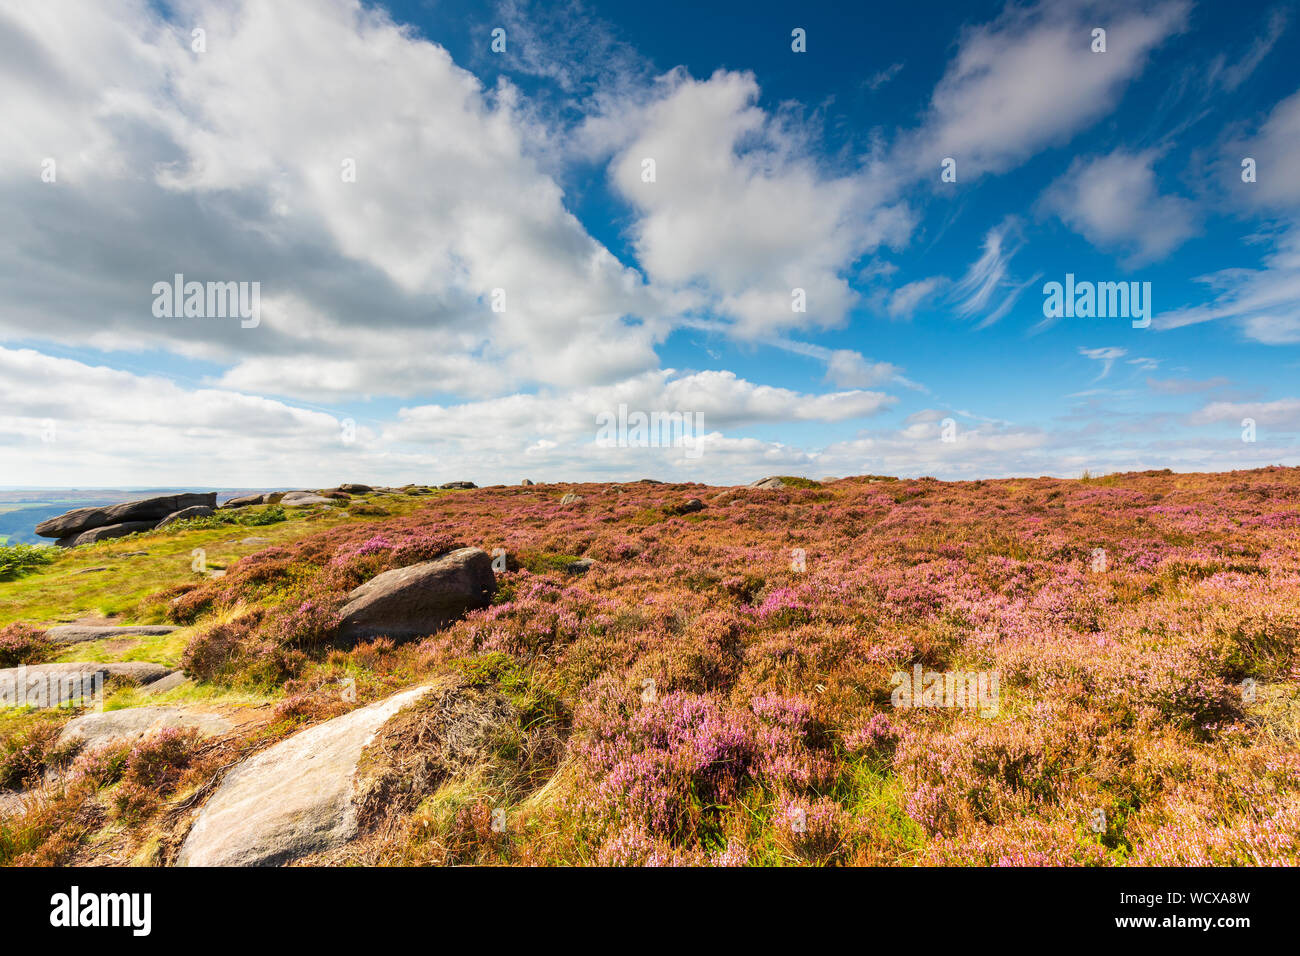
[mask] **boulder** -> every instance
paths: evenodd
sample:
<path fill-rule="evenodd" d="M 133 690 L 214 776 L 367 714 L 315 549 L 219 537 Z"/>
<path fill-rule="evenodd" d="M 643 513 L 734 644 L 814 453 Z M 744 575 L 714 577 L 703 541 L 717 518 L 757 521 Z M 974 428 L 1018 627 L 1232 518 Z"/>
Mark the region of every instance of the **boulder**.
<path fill-rule="evenodd" d="M 676 513 L 682 515 L 697 512 L 704 510 L 705 506 L 703 502 L 698 498 L 691 498 L 676 507 Z"/>
<path fill-rule="evenodd" d="M 308 728 L 243 761 L 229 772 L 199 813 L 183 843 L 176 862 L 178 866 L 273 866 L 344 844 L 358 834 L 355 775 L 362 752 L 386 722 L 401 709 L 426 695 L 430 688 L 421 686 Z"/>
<path fill-rule="evenodd" d="M 71 644 L 125 636 L 153 636 L 167 634 L 179 629 L 175 626 L 167 625 L 92 625 L 72 624 L 55 626 L 47 629 L 45 633 L 47 638 L 56 644 Z"/>
<path fill-rule="evenodd" d="M 371 486 L 355 483 L 347 483 L 338 485 L 338 490 L 350 494 L 366 494 L 371 493 L 375 490 Z"/>
<path fill-rule="evenodd" d="M 204 505 L 196 505 L 181 510 L 167 516 L 158 523 L 158 527 L 162 527 L 174 522 L 196 518 L 209 516 L 215 513 L 215 509 Z"/>
<path fill-rule="evenodd" d="M 578 503 L 583 500 L 583 496 L 573 493 L 567 493 L 560 500 L 560 505 L 565 506 Z"/>
<path fill-rule="evenodd" d="M 235 497 L 230 499 L 223 503 L 220 507 L 224 509 L 231 509 L 245 507 L 264 503 L 265 495 L 260 493 Z"/>
<path fill-rule="evenodd" d="M 396 639 L 424 637 L 446 626 L 471 609 L 487 606 L 496 587 L 490 556 L 480 548 L 461 548 L 432 561 L 384 572 L 350 592 L 348 601 L 340 611 L 339 637 L 350 642 L 386 636 Z"/>
<path fill-rule="evenodd" d="M 95 543 L 102 540 L 106 540 L 151 530 L 157 526 L 158 521 L 133 521 L 99 527 L 57 539 L 56 545 L 67 548 Z"/>
<path fill-rule="evenodd" d="M 785 483 L 778 477 L 770 476 L 751 483 L 750 487 L 768 489 L 777 489 L 785 487 Z"/>
<path fill-rule="evenodd" d="M 110 662 L 106 663 L 75 662 L 34 665 L 0 670 L 0 706 L 21 706 L 48 707 L 75 702 L 90 703 L 96 694 L 101 693 L 106 680 L 111 677 L 120 677 L 138 684 L 146 684 L 168 675 L 169 669 L 161 665 L 143 662 Z"/>
<path fill-rule="evenodd" d="M 470 489 L 478 488 L 475 483 L 468 481 L 451 481 L 438 486 L 443 490 Z"/>
<path fill-rule="evenodd" d="M 534 485 L 533 480 L 525 479 L 521 481 L 521 486 L 530 486 Z"/>
<path fill-rule="evenodd" d="M 216 508 L 216 492 L 206 493 L 188 493 L 140 500 L 104 507 L 76 509 L 41 522 L 36 526 L 35 533 L 41 536 L 61 539 L 80 534 L 91 529 L 137 522 L 156 522 L 173 513 L 195 505 L 203 505 Z"/>
<path fill-rule="evenodd" d="M 228 733 L 234 726 L 234 722 L 218 713 L 190 710 L 174 706 L 154 705 L 86 714 L 73 719 L 65 726 L 58 739 L 58 744 L 81 743 L 86 750 L 110 744 L 132 743 L 154 732 L 170 728 L 183 729 L 195 728 L 205 737 Z"/>
<path fill-rule="evenodd" d="M 331 503 L 331 499 L 311 492 L 303 491 L 293 491 L 285 494 L 279 503 L 286 507 L 302 507 L 323 504 L 327 505 Z"/>
<path fill-rule="evenodd" d="M 566 567 L 567 572 L 575 574 L 585 574 L 595 565 L 595 561 L 588 557 L 584 557 L 569 563 Z"/>

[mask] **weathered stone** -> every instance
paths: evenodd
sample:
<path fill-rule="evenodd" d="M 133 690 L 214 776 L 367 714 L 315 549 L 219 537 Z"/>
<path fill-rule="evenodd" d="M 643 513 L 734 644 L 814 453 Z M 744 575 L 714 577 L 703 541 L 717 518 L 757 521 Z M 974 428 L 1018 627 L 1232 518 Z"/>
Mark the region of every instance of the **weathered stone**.
<path fill-rule="evenodd" d="M 281 864 L 346 843 L 358 834 L 354 778 L 361 754 L 383 725 L 403 707 L 415 702 L 428 693 L 429 687 L 411 689 L 302 731 L 253 756 L 234 768 L 203 807 L 182 845 L 176 863 L 181 866 L 268 866 Z"/>
<path fill-rule="evenodd" d="M 46 638 L 57 644 L 70 644 L 126 636 L 154 636 L 167 634 L 179 629 L 175 626 L 167 625 L 94 625 L 73 624 L 55 626 L 46 630 Z"/>
<path fill-rule="evenodd" d="M 91 529 L 137 522 L 156 522 L 177 511 L 196 505 L 216 506 L 216 492 L 206 493 L 188 493 L 140 500 L 103 507 L 76 509 L 41 522 L 35 528 L 35 533 L 43 537 L 64 538 L 80 534 Z"/>
<path fill-rule="evenodd" d="M 102 526 L 73 535 L 57 539 L 56 545 L 67 548 L 80 546 L 151 530 L 157 526 L 157 521 L 134 521 L 117 524 Z"/>
<path fill-rule="evenodd" d="M 191 682 L 182 671 L 178 670 L 150 683 L 137 692 L 140 696 L 157 696 Z"/>
<path fill-rule="evenodd" d="M 785 487 L 785 483 L 778 477 L 770 476 L 751 483 L 750 487 L 768 489 L 779 489 Z"/>
<path fill-rule="evenodd" d="M 186 508 L 169 515 L 159 522 L 158 527 L 162 527 L 174 522 L 196 518 L 209 516 L 215 513 L 215 509 L 204 505 L 198 505 Z"/>
<path fill-rule="evenodd" d="M 234 497 L 223 503 L 220 507 L 224 509 L 231 509 L 263 504 L 266 496 L 261 493 Z"/>
<path fill-rule="evenodd" d="M 477 487 L 475 483 L 468 481 L 451 481 L 438 486 L 443 490 L 464 489 L 473 489 Z"/>
<path fill-rule="evenodd" d="M 371 486 L 355 483 L 347 483 L 339 485 L 337 490 L 351 494 L 366 494 L 371 493 L 375 490 Z"/>
<path fill-rule="evenodd" d="M 676 507 L 676 513 L 682 515 L 697 512 L 704 510 L 705 506 L 703 502 L 697 498 L 691 498 Z"/>
<path fill-rule="evenodd" d="M 561 498 L 560 503 L 561 506 L 565 506 L 578 503 L 583 500 L 583 496 L 573 493 L 567 493 Z"/>
<path fill-rule="evenodd" d="M 480 548 L 461 548 L 434 560 L 382 573 L 351 592 L 347 604 L 341 609 L 339 635 L 344 640 L 355 641 L 385 636 L 397 639 L 421 637 L 431 634 L 456 620 L 468 610 L 487 606 L 496 587 L 490 556 Z"/>
<path fill-rule="evenodd" d="M 585 574 L 595 565 L 595 561 L 588 557 L 584 557 L 570 563 L 566 567 L 567 572 L 577 574 Z"/>
<path fill-rule="evenodd" d="M 285 494 L 279 503 L 286 507 L 302 507 L 322 504 L 327 505 L 331 504 L 331 499 L 311 492 L 303 491 L 293 491 Z"/>
<path fill-rule="evenodd" d="M 132 743 L 152 733 L 170 728 L 181 729 L 195 728 L 205 737 L 228 733 L 234 726 L 234 722 L 218 713 L 192 710 L 174 706 L 153 705 L 87 714 L 73 719 L 65 726 L 58 739 L 58 744 L 81 743 L 86 750 L 110 744 Z"/>
<path fill-rule="evenodd" d="M 34 665 L 0 670 L 0 706 L 22 706 L 47 707 L 74 702 L 90 703 L 102 690 L 106 680 L 111 677 L 120 677 L 139 684 L 147 684 L 168 674 L 169 670 L 161 665 L 143 662 L 110 662 L 106 663 L 74 662 Z"/>
<path fill-rule="evenodd" d="M 535 485 L 533 481 L 529 479 L 524 479 L 521 483 L 522 486 L 530 486 Z"/>

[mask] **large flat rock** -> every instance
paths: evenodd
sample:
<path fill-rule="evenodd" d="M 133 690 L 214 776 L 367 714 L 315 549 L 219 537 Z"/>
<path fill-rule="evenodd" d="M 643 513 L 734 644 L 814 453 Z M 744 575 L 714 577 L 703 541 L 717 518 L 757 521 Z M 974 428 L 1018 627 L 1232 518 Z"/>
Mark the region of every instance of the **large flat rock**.
<path fill-rule="evenodd" d="M 145 521 L 131 521 L 97 527 L 92 529 L 58 538 L 55 543 L 61 547 L 74 547 L 151 530 L 157 526 L 158 522 L 151 520 Z"/>
<path fill-rule="evenodd" d="M 208 493 L 189 493 L 138 500 L 105 507 L 86 508 L 76 509 L 41 522 L 35 528 L 35 533 L 43 537 L 62 538 L 76 535 L 94 528 L 131 522 L 158 521 L 173 513 L 189 507 L 201 505 L 216 508 L 216 492 Z"/>
<path fill-rule="evenodd" d="M 350 592 L 348 601 L 341 610 L 339 636 L 345 640 L 363 640 L 380 637 L 403 639 L 427 636 L 455 621 L 468 610 L 488 606 L 496 585 L 490 555 L 478 548 L 461 548 L 428 562 L 384 572 Z"/>
<path fill-rule="evenodd" d="M 78 742 L 89 750 L 109 744 L 132 743 L 152 733 L 169 728 L 198 730 L 201 736 L 216 736 L 230 731 L 235 725 L 233 721 L 218 713 L 171 706 L 144 706 L 119 710 L 91 713 L 75 718 L 65 726 L 59 737 L 59 744 Z"/>
<path fill-rule="evenodd" d="M 430 690 L 420 686 L 304 730 L 235 766 L 201 810 L 179 852 L 177 866 L 271 866 L 290 862 L 306 855 L 341 845 L 357 835 L 354 775 L 362 752 L 387 720 Z"/>
<path fill-rule="evenodd" d="M 146 685 L 168 674 L 170 669 L 158 664 L 143 662 L 71 662 L 33 665 L 0 670 L 0 706 L 30 706 L 42 708 L 75 702 L 91 703 L 109 677 L 122 677 L 139 684 Z"/>
<path fill-rule="evenodd" d="M 170 633 L 179 628 L 171 625 L 88 625 L 72 624 L 55 626 L 45 630 L 46 637 L 55 644 L 70 644 L 126 636 L 155 636 Z"/>

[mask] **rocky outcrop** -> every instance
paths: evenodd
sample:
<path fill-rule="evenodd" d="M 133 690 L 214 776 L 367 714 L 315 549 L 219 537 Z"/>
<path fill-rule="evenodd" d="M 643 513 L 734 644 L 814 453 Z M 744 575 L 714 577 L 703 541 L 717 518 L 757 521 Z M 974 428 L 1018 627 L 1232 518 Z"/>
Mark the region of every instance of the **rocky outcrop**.
<path fill-rule="evenodd" d="M 57 644 L 71 644 L 125 636 L 152 636 L 169 634 L 179 628 L 171 625 L 92 625 L 73 624 L 53 626 L 45 631 L 46 638 Z"/>
<path fill-rule="evenodd" d="M 269 866 L 287 863 L 307 855 L 344 844 L 358 834 L 355 775 L 362 752 L 385 723 L 401 709 L 429 693 L 428 686 L 409 690 L 307 729 L 245 760 L 228 774 L 200 812 L 182 845 L 176 863 L 181 866 Z"/>
<path fill-rule="evenodd" d="M 58 739 L 59 745 L 79 743 L 87 750 L 110 744 L 132 743 L 152 733 L 166 729 L 195 729 L 204 737 L 215 736 L 229 732 L 235 726 L 233 721 L 219 713 L 191 710 L 173 706 L 153 705 L 87 714 L 73 719 L 65 726 Z"/>
<path fill-rule="evenodd" d="M 224 509 L 231 509 L 251 506 L 268 503 L 267 499 L 270 495 L 260 493 L 234 497 L 223 503 L 220 507 Z"/>
<path fill-rule="evenodd" d="M 375 490 L 371 486 L 355 483 L 345 483 L 338 486 L 337 490 L 350 494 L 366 494 L 371 493 Z"/>
<path fill-rule="evenodd" d="M 156 523 L 170 514 L 197 505 L 216 506 L 216 492 L 208 493 L 189 493 L 145 499 L 103 507 L 76 509 L 43 521 L 36 526 L 35 533 L 43 537 L 66 539 L 93 529 L 143 522 Z"/>
<path fill-rule="evenodd" d="M 332 499 L 307 491 L 294 491 L 285 494 L 279 503 L 286 507 L 301 507 L 324 504 L 329 505 Z"/>
<path fill-rule="evenodd" d="M 451 481 L 438 486 L 443 490 L 471 489 L 478 488 L 474 482 L 466 481 Z"/>
<path fill-rule="evenodd" d="M 103 526 L 57 539 L 56 545 L 67 548 L 95 543 L 102 540 L 106 540 L 151 530 L 157 526 L 158 522 L 154 521 L 133 521 Z"/>
<path fill-rule="evenodd" d="M 778 477 L 774 476 L 770 476 L 751 483 L 750 487 L 768 489 L 778 489 L 783 488 L 787 485 Z"/>
<path fill-rule="evenodd" d="M 563 495 L 560 501 L 560 506 L 566 506 L 577 503 L 583 500 L 583 496 L 573 493 Z"/>
<path fill-rule="evenodd" d="M 399 639 L 424 637 L 450 624 L 469 610 L 488 606 L 496 586 L 490 556 L 480 548 L 461 548 L 434 560 L 382 573 L 352 591 L 340 613 L 339 637 L 347 641 L 366 640 L 383 636 Z"/>
<path fill-rule="evenodd" d="M 162 527 L 174 522 L 209 516 L 215 513 L 215 509 L 205 505 L 196 505 L 181 510 L 168 515 L 158 523 L 157 527 Z"/>
<path fill-rule="evenodd" d="M 530 486 L 535 485 L 533 481 L 529 479 L 523 479 L 520 486 Z"/>
<path fill-rule="evenodd" d="M 146 685 L 167 675 L 170 671 L 162 665 L 143 662 L 111 662 L 107 663 L 73 662 L 34 665 L 0 670 L 0 706 L 31 706 L 41 708 L 70 703 L 90 703 L 103 690 L 104 684 L 110 677 L 120 677 L 137 684 Z"/>

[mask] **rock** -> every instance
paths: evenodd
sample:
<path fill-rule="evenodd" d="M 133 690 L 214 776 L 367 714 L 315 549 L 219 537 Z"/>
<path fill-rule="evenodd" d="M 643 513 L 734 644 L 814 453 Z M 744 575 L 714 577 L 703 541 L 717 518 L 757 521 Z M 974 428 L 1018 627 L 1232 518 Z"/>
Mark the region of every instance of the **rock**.
<path fill-rule="evenodd" d="M 311 492 L 301 491 L 293 491 L 285 494 L 279 503 L 286 507 L 300 507 L 323 504 L 327 505 L 331 504 L 331 499 Z"/>
<path fill-rule="evenodd" d="M 404 489 L 404 493 L 408 495 L 427 495 L 432 493 L 430 489 L 424 488 L 411 487 Z"/>
<path fill-rule="evenodd" d="M 338 485 L 338 490 L 350 494 L 366 494 L 371 493 L 375 490 L 370 486 L 362 484 L 352 483 L 346 483 Z"/>
<path fill-rule="evenodd" d="M 521 486 L 533 486 L 534 482 L 528 479 L 521 480 Z"/>
<path fill-rule="evenodd" d="M 157 521 L 135 521 L 103 526 L 65 537 L 56 540 L 56 545 L 67 548 L 95 543 L 102 540 L 106 540 L 151 530 L 157 526 Z"/>
<path fill-rule="evenodd" d="M 40 522 L 35 529 L 36 534 L 44 537 L 65 538 L 96 528 L 136 522 L 156 522 L 177 511 L 196 505 L 216 506 L 216 492 L 206 493 L 189 493 L 139 500 L 105 507 L 76 509 L 59 516 Z"/>
<path fill-rule="evenodd" d="M 281 503 L 285 495 L 285 492 L 271 492 L 262 496 L 262 503 L 267 505 Z"/>
<path fill-rule="evenodd" d="M 585 574 L 595 565 L 595 561 L 588 557 L 584 557 L 568 564 L 565 569 L 567 572 L 577 574 Z"/>
<path fill-rule="evenodd" d="M 55 626 L 46 630 L 46 638 L 57 644 L 70 644 L 126 636 L 153 636 L 167 634 L 179 629 L 175 626 L 167 625 L 92 625 L 73 624 Z"/>
<path fill-rule="evenodd" d="M 785 484 L 779 477 L 771 476 L 756 481 L 751 483 L 750 487 L 768 489 L 775 489 L 784 488 Z"/>
<path fill-rule="evenodd" d="M 461 548 L 434 560 L 382 573 L 350 592 L 348 601 L 341 610 L 339 635 L 343 640 L 356 641 L 385 636 L 396 639 L 424 637 L 450 624 L 468 610 L 487 606 L 496 587 L 490 556 L 479 548 Z"/>
<path fill-rule="evenodd" d="M 464 489 L 473 489 L 478 487 L 475 483 L 468 481 L 451 481 L 438 486 L 443 490 Z"/>
<path fill-rule="evenodd" d="M 256 494 L 246 495 L 232 498 L 223 503 L 220 507 L 224 509 L 231 509 L 245 507 L 264 503 L 265 494 Z"/>
<path fill-rule="evenodd" d="M 104 682 L 110 677 L 121 677 L 138 684 L 147 684 L 170 673 L 165 666 L 143 662 L 112 662 L 106 663 L 74 662 L 35 665 L 0 670 L 0 705 L 46 707 L 78 701 L 89 703 L 103 690 Z"/>
<path fill-rule="evenodd" d="M 165 526 L 176 521 L 188 520 L 189 519 L 209 516 L 215 513 L 215 509 L 204 505 L 199 505 L 186 508 L 167 516 L 158 523 L 158 527 Z"/>
<path fill-rule="evenodd" d="M 176 862 L 180 866 L 275 866 L 346 843 L 358 834 L 354 777 L 361 754 L 383 725 L 401 709 L 429 693 L 427 686 L 406 691 L 304 730 L 243 761 L 228 774 L 200 812 L 183 843 Z"/>
<path fill-rule="evenodd" d="M 690 498 L 677 507 L 677 514 L 687 514 L 697 512 L 704 510 L 705 506 L 703 502 L 698 498 Z"/>
<path fill-rule="evenodd" d="M 140 696 L 157 696 L 191 682 L 182 671 L 178 670 L 150 683 L 137 692 Z"/>
<path fill-rule="evenodd" d="M 560 506 L 565 506 L 577 503 L 583 500 L 583 496 L 573 493 L 568 493 L 563 496 L 560 501 Z"/>
<path fill-rule="evenodd" d="M 73 719 L 65 726 L 58 739 L 60 745 L 78 742 L 87 750 L 110 744 L 132 743 L 154 732 L 169 728 L 184 729 L 195 728 L 205 737 L 227 733 L 235 726 L 233 721 L 217 713 L 190 710 L 174 706 L 152 705 L 86 714 Z"/>
<path fill-rule="evenodd" d="M 648 478 L 643 478 L 636 483 L 645 484 L 651 484 L 656 485 L 665 484 L 662 481 Z"/>
<path fill-rule="evenodd" d="M 321 491 L 320 496 L 334 500 L 340 500 L 351 501 L 351 495 L 345 492 L 336 490 Z"/>

